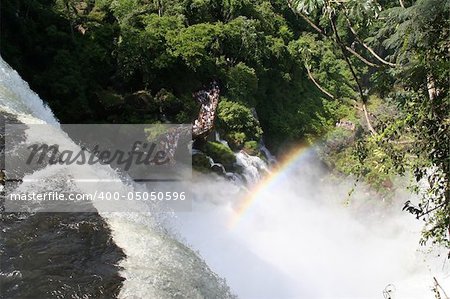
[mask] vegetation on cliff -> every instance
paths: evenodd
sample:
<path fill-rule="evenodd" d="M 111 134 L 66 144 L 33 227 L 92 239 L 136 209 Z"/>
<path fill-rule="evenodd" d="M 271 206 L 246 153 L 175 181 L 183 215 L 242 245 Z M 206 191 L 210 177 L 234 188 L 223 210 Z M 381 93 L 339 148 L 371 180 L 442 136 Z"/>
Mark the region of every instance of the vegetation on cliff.
<path fill-rule="evenodd" d="M 198 106 L 192 98 L 192 93 L 215 78 L 219 81 L 224 99 L 220 116 L 225 131 L 223 136 L 238 147 L 249 141 L 259 141 L 263 128 L 267 144 L 273 148 L 282 143 L 301 139 L 307 134 L 315 134 L 321 117 L 329 117 L 323 105 L 324 97 L 308 78 L 302 64 L 289 49 L 289 44 L 307 30 L 284 1 L 209 1 L 82 0 L 36 0 L 26 1 L 2 1 L 1 54 L 49 104 L 62 122 L 71 123 L 80 122 L 151 123 L 156 121 L 191 122 L 198 111 Z M 246 114 L 247 122 L 237 129 L 228 110 Z M 256 108 L 259 122 L 247 114 L 251 108 Z"/>

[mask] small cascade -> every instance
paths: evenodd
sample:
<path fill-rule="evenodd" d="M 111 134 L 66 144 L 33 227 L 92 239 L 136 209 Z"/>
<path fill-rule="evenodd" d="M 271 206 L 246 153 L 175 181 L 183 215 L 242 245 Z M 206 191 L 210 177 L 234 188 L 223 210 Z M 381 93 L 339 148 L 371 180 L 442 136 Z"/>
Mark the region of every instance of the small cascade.
<path fill-rule="evenodd" d="M 227 173 L 224 167 L 221 163 L 216 163 L 211 157 L 207 156 L 208 160 L 209 160 L 210 166 L 212 170 L 217 171 L 217 169 L 220 174 L 224 174 L 225 175 Z"/>
<path fill-rule="evenodd" d="M 261 140 L 260 145 L 260 150 L 263 154 L 267 160 L 269 165 L 271 166 L 275 164 L 276 164 L 277 161 L 275 157 L 269 150 L 265 145 L 263 141 L 264 140 Z"/>
<path fill-rule="evenodd" d="M 206 155 L 211 169 L 216 173 L 225 177 L 240 186 L 243 187 L 255 184 L 266 174 L 269 173 L 269 165 L 273 165 L 276 161 L 274 157 L 262 143 L 261 151 L 264 155 L 269 163 L 269 164 L 259 157 L 250 155 L 243 151 L 235 152 L 236 161 L 236 165 L 242 171 L 238 172 L 227 172 L 225 168 L 222 164 L 215 161 L 210 157 Z M 214 134 L 214 141 L 218 142 L 230 148 L 228 142 L 225 140 L 221 139 L 220 134 L 216 131 Z M 201 150 L 193 149 L 191 154 L 205 154 Z"/>
<path fill-rule="evenodd" d="M 203 155 L 205 155 L 209 162 L 211 170 L 220 175 L 225 177 L 239 186 L 244 186 L 245 184 L 240 175 L 237 174 L 232 172 L 227 172 L 224 166 L 220 163 L 216 162 L 210 157 L 206 155 L 201 151 L 196 149 L 192 149 L 192 154 L 194 155 L 198 154 Z"/>
<path fill-rule="evenodd" d="M 235 154 L 236 158 L 236 164 L 242 167 L 242 174 L 246 181 L 248 185 L 252 185 L 257 183 L 265 174 L 270 173 L 267 164 L 260 158 L 256 156 L 249 155 L 243 151 L 241 151 Z"/>
<path fill-rule="evenodd" d="M 229 148 L 230 148 L 228 142 L 225 140 L 220 138 L 222 137 L 220 136 L 219 132 L 215 131 L 215 141 L 219 142 L 224 145 L 228 147 Z"/>

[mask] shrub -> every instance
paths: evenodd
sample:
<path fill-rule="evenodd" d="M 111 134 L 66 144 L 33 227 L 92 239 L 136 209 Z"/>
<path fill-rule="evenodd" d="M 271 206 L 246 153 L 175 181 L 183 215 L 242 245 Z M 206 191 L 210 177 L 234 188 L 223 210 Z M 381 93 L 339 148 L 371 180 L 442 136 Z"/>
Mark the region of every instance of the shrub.
<path fill-rule="evenodd" d="M 246 141 L 255 140 L 259 140 L 262 134 L 262 130 L 258 121 L 254 116 L 251 109 L 239 103 L 228 101 L 227 99 L 223 99 L 219 104 L 218 113 L 218 118 L 219 130 L 222 133 L 226 132 L 225 137 L 233 148 L 241 148 Z"/>
<path fill-rule="evenodd" d="M 245 141 L 244 148 L 245 152 L 246 152 L 250 155 L 257 155 L 259 151 L 258 144 L 258 142 L 254 141 L 247 141 L 246 143 Z"/>

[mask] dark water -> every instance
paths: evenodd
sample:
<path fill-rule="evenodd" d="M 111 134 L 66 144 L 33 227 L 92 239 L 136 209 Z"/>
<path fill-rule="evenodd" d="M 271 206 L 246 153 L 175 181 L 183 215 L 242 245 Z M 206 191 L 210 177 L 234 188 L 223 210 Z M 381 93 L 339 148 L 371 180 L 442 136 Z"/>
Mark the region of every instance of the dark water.
<path fill-rule="evenodd" d="M 111 232 L 104 220 L 96 213 L 9 213 L 1 212 L 0 217 L 0 227 L 1 231 L 0 246 L 0 298 L 40 299 L 49 298 L 116 298 L 120 290 L 123 279 L 119 276 L 117 263 L 124 257 L 122 250 L 112 241 Z M 12 114 L 2 113 L 0 118 L 1 122 L 0 141 L 1 151 L 4 151 L 4 122 L 18 122 Z"/>
<path fill-rule="evenodd" d="M 122 279 L 118 273 L 117 263 L 125 255 L 113 242 L 110 235 L 110 231 L 104 221 L 95 213 L 38 213 L 31 215 L 12 213 L 2 213 L 0 222 L 2 229 L 0 250 L 2 257 L 0 264 L 1 270 L 1 298 L 115 298 L 120 290 Z"/>

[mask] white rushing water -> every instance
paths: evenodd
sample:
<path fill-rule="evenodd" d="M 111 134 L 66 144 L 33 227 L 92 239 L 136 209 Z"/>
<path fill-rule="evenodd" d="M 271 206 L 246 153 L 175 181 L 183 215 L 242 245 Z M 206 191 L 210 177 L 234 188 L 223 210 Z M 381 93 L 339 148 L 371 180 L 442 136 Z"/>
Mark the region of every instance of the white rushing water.
<path fill-rule="evenodd" d="M 258 157 L 249 155 L 243 151 L 241 151 L 235 154 L 236 158 L 236 164 L 242 168 L 242 173 L 248 185 L 252 185 L 256 184 L 260 180 L 261 180 L 263 175 L 269 173 L 269 170 L 266 163 Z"/>
<path fill-rule="evenodd" d="M 179 231 L 194 248 L 198 248 L 200 253 L 214 270 L 227 279 L 228 284 L 242 298 L 401 298 L 410 299 L 435 298 L 432 289 L 435 277 L 446 290 L 450 292 L 450 273 L 445 251 L 439 256 L 439 250 L 430 250 L 418 245 L 422 223 L 401 210 L 401 205 L 410 195 L 405 192 L 397 192 L 395 197 L 399 202 L 388 206 L 380 199 L 361 188 L 356 191 L 348 207 L 346 203 L 353 182 L 344 182 L 325 178 L 325 172 L 311 150 L 268 188 L 259 193 L 256 200 L 233 227 L 229 227 L 241 199 L 246 197 L 245 191 L 239 191 L 226 181 L 215 180 L 205 177 L 199 184 L 193 213 L 178 213 L 178 219 L 173 222 L 174 230 Z M 389 292 L 389 297 L 383 297 L 383 291 Z"/>
<path fill-rule="evenodd" d="M 0 106 L 5 110 L 20 117 L 27 117 L 32 116 L 35 118 L 50 124 L 59 124 L 49 107 L 44 104 L 37 94 L 30 89 L 28 83 L 21 79 L 18 73 L 14 70 L 0 57 Z"/>
<path fill-rule="evenodd" d="M 436 251 L 428 253 L 418 246 L 420 222 L 400 210 L 400 203 L 409 195 L 398 192 L 399 204 L 387 209 L 382 200 L 362 191 L 355 193 L 349 207 L 342 205 L 353 182 L 327 180 L 314 155 L 305 155 L 290 171 L 285 173 L 270 187 L 259 193 L 256 200 L 232 228 L 230 223 L 240 202 L 247 192 L 232 182 L 208 175 L 193 183 L 194 206 L 192 212 L 177 212 L 174 218 L 164 219 L 152 207 L 142 206 L 146 213 L 101 213 L 111 228 L 114 242 L 125 251 L 126 257 L 121 263 L 121 274 L 125 279 L 119 298 L 231 298 L 226 285 L 215 273 L 226 279 L 229 286 L 241 298 L 383 298 L 383 290 L 390 291 L 391 298 L 419 299 L 432 297 L 433 276 L 450 293 L 449 269 L 444 257 L 436 257 Z M 58 123 L 51 112 L 15 71 L 0 59 L 0 109 L 15 114 L 22 122 L 37 122 Z M 49 179 L 45 187 L 25 181 L 20 188 L 41 190 L 68 187 L 85 192 L 92 192 L 86 184 L 64 185 L 67 176 L 91 175 L 103 179 L 120 180 L 117 174 L 107 166 L 93 169 L 65 167 L 53 165 L 30 174 L 28 178 Z M 247 181 L 256 183 L 267 170 L 265 164 L 258 158 L 238 152 L 237 157 Z M 56 127 L 54 132 L 46 136 L 36 136 L 30 129 L 26 137 L 47 141 L 51 138 L 65 139 L 65 147 L 76 146 Z M 108 190 L 124 192 L 140 187 L 119 182 L 111 183 Z M 199 252 L 202 258 L 188 247 L 186 243 Z"/>
<path fill-rule="evenodd" d="M 126 256 L 119 266 L 123 268 L 121 274 L 125 279 L 119 298 L 227 298 L 233 297 L 223 280 L 210 270 L 203 260 L 193 251 L 166 233 L 164 229 L 159 222 L 163 217 L 154 212 L 156 208 L 134 201 L 130 202 L 139 213 L 111 212 L 99 214 L 106 220 L 112 231 L 112 236 L 115 243 L 122 248 Z M 40 124 L 45 123 L 54 125 L 54 129 L 50 129 L 44 135 L 41 130 L 34 130 L 32 126 L 23 133 L 28 141 L 52 143 L 59 144 L 61 150 L 78 148 L 59 127 L 58 123 L 51 111 L 10 66 L 0 58 L 0 113 L 5 112 L 12 114 L 20 121 L 27 124 Z M 108 166 L 81 166 L 51 165 L 24 176 L 22 184 L 18 187 L 18 191 L 25 192 L 30 191 L 35 192 L 52 191 L 88 193 L 92 194 L 100 188 L 112 192 L 118 192 L 122 194 L 143 187 L 123 183 L 115 171 Z M 68 179 L 81 177 L 112 181 L 106 186 L 102 184 L 90 184 Z M 100 202 L 94 204 L 97 209 L 102 208 Z"/>

